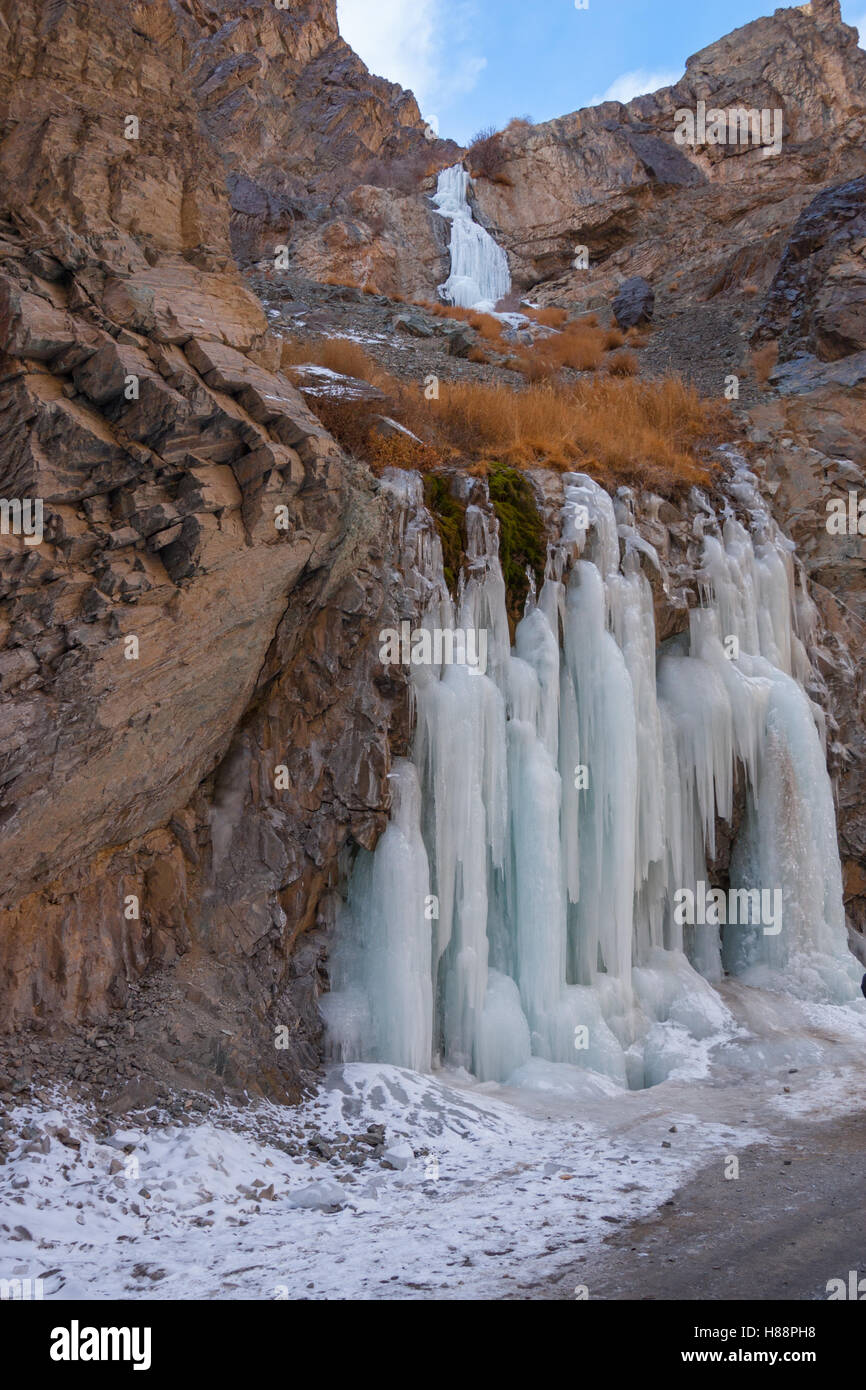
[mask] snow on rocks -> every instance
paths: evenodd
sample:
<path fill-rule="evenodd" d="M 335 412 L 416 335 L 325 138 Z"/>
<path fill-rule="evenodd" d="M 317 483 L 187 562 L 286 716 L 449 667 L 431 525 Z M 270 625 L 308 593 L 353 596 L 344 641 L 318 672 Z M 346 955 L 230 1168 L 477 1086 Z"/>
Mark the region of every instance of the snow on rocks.
<path fill-rule="evenodd" d="M 311 363 L 306 363 L 291 367 L 291 374 L 298 383 L 300 391 L 306 395 L 351 401 L 385 401 L 385 393 L 364 380 Z"/>
<path fill-rule="evenodd" d="M 18 1141 L 0 1175 L 0 1273 L 4 1277 L 44 1277 L 46 1298 L 434 1298 L 497 1297 L 564 1272 L 580 1248 L 601 1238 L 607 1220 L 637 1217 L 671 1193 L 701 1145 L 661 1150 L 672 1114 L 650 1120 L 639 1144 L 605 1139 L 597 1125 L 576 1119 L 573 1100 L 528 1095 L 519 1105 L 456 1074 L 447 1081 L 389 1066 L 355 1064 L 332 1068 L 317 1095 L 296 1112 L 269 1105 L 243 1111 L 225 1107 L 184 1127 L 131 1118 L 108 1139 L 94 1133 L 94 1115 L 81 1107 L 20 1105 L 8 1116 Z M 63 1127 L 79 1147 L 53 1142 L 45 1153 L 22 1133 L 44 1133 Z M 748 1139 L 715 1124 L 710 1138 L 727 1146 Z M 675 1115 L 685 1138 L 698 1133 L 696 1120 Z M 369 1155 L 359 1167 L 349 1162 L 352 1141 Z"/>

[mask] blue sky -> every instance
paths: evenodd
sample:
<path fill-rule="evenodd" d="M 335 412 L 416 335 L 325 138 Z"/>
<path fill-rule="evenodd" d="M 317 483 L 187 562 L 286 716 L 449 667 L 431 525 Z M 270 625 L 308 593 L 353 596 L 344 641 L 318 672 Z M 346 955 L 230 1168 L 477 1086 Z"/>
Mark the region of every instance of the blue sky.
<path fill-rule="evenodd" d="M 574 0 L 337 0 L 342 34 L 374 72 L 413 89 L 423 112 L 443 136 L 465 143 L 478 129 L 491 125 L 501 128 L 511 117 L 527 115 L 537 123 L 607 98 L 623 100 L 668 84 L 681 75 L 687 57 L 735 28 L 777 8 L 770 0 L 728 0 L 717 8 L 687 0 L 588 0 L 588 9 L 576 9 Z M 866 46 L 866 0 L 842 0 L 843 18 L 860 29 L 861 45 Z"/>

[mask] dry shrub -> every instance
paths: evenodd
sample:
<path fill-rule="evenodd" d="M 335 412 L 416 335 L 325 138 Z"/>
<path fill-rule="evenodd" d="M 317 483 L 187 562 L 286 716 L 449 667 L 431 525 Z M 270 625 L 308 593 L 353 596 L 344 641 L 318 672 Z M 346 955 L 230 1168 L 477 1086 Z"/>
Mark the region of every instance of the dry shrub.
<path fill-rule="evenodd" d="M 463 382 L 441 384 L 439 401 L 424 402 L 439 434 L 462 458 L 524 466 L 544 464 L 562 468 L 585 467 L 600 477 L 634 482 L 668 492 L 698 483 L 708 485 L 714 465 L 702 462 L 698 450 L 723 437 L 730 429 L 724 407 L 703 400 L 677 377 L 645 383 L 632 379 L 595 378 L 568 388 L 550 384 L 531 385 L 517 392 L 505 386 Z"/>
<path fill-rule="evenodd" d="M 331 273 L 325 276 L 319 283 L 336 287 L 357 289 L 370 293 L 379 291 L 369 288 L 369 282 L 362 283 L 351 271 L 345 271 L 340 274 Z"/>
<path fill-rule="evenodd" d="M 488 364 L 490 360 L 485 352 L 480 347 L 472 347 L 467 354 L 467 360 L 475 364 L 484 365 Z"/>
<path fill-rule="evenodd" d="M 478 132 L 469 142 L 468 157 L 471 176 L 508 184 L 511 182 L 503 172 L 507 159 L 507 153 L 502 141 L 501 133 L 496 131 L 494 127 L 486 127 Z"/>
<path fill-rule="evenodd" d="M 301 364 L 312 363 L 342 374 L 360 379 L 386 390 L 390 385 L 390 379 L 380 366 L 366 353 L 361 345 L 351 340 L 337 337 L 330 337 L 312 340 L 284 340 L 281 349 L 281 368 L 285 370 Z"/>
<path fill-rule="evenodd" d="M 603 360 L 605 344 L 604 331 L 582 319 L 567 323 L 561 331 L 536 340 L 532 346 L 520 350 L 516 355 L 517 368 L 530 380 L 539 380 L 565 368 L 578 371 L 596 370 Z"/>
<path fill-rule="evenodd" d="M 642 348 L 646 346 L 649 340 L 649 329 L 643 331 L 633 326 L 626 331 L 625 338 L 628 345 L 637 348 Z"/>
<path fill-rule="evenodd" d="M 767 384 L 770 375 L 777 362 L 779 349 L 777 341 L 773 340 L 754 350 L 751 354 L 751 368 L 755 378 L 759 385 L 763 386 Z"/>
<path fill-rule="evenodd" d="M 442 461 L 439 453 L 431 446 L 421 441 L 399 433 L 385 434 L 381 432 L 382 406 L 374 402 L 355 402 L 326 397 L 308 397 L 308 403 L 321 422 L 345 450 L 366 461 L 377 473 L 388 466 L 427 472 Z"/>
<path fill-rule="evenodd" d="M 568 318 L 568 311 L 555 305 L 537 310 L 528 308 L 523 311 L 530 318 L 542 326 L 561 330 Z"/>
<path fill-rule="evenodd" d="M 310 406 L 342 446 L 378 470 L 386 466 L 409 467 L 424 471 L 450 461 L 481 477 L 492 464 L 584 469 L 602 481 L 627 482 L 671 496 L 692 485 L 710 485 L 716 464 L 708 459 L 710 447 L 735 433 L 727 406 L 704 400 L 677 376 L 645 382 L 632 376 L 594 376 L 570 385 L 541 378 L 515 391 L 502 382 L 440 381 L 438 399 L 428 400 L 420 383 L 400 383 L 374 364 L 360 346 L 343 339 L 323 339 L 316 342 L 284 344 L 284 363 L 311 361 L 368 380 L 388 393 L 388 405 L 309 397 Z M 419 438 L 381 435 L 379 416 L 385 412 Z"/>
<path fill-rule="evenodd" d="M 504 326 L 502 322 L 489 313 L 472 313 L 468 320 L 470 326 L 478 332 L 481 337 L 488 341 L 493 342 L 501 339 Z"/>
<path fill-rule="evenodd" d="M 370 438 L 370 446 L 372 457 L 372 465 L 377 472 L 388 467 L 408 469 L 425 472 L 434 468 L 440 463 L 440 456 L 432 447 L 418 440 L 397 434 L 387 436 L 383 436 L 374 429 Z"/>
<path fill-rule="evenodd" d="M 464 322 L 478 332 L 481 337 L 490 342 L 495 342 L 502 337 L 504 324 L 492 314 L 479 312 L 471 309 L 416 299 L 415 303 L 426 311 L 437 317 L 447 317 L 457 321 Z"/>
<path fill-rule="evenodd" d="M 639 362 L 635 353 L 627 349 L 612 353 L 606 364 L 608 373 L 612 375 L 624 377 L 637 375 L 639 368 Z"/>
<path fill-rule="evenodd" d="M 744 282 L 741 287 L 741 293 L 747 297 L 754 297 L 760 293 L 758 286 L 751 282 Z"/>
<path fill-rule="evenodd" d="M 609 350 L 622 347 L 626 341 L 626 336 L 620 328 L 613 326 L 606 331 L 604 339 L 605 349 Z"/>

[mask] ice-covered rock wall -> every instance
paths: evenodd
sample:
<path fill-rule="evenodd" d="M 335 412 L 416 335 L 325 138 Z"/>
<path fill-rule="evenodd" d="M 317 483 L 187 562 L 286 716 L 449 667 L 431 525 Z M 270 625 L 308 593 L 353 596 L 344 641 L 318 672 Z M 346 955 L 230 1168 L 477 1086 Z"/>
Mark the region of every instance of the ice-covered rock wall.
<path fill-rule="evenodd" d="M 426 1067 L 437 1061 L 466 1068 L 481 1079 L 520 1080 L 527 1066 L 577 1064 L 630 1086 L 652 1085 L 682 1064 L 694 1043 L 730 1031 L 732 1018 L 713 986 L 726 970 L 752 984 L 836 1003 L 856 999 L 860 968 L 848 951 L 832 795 L 819 731 L 820 715 L 803 688 L 809 661 L 795 629 L 791 547 L 774 525 L 742 463 L 731 485 L 739 506 L 720 518 L 699 498 L 701 606 L 691 610 L 689 630 L 656 647 L 653 597 L 638 559 L 653 549 L 620 523 L 609 495 L 585 474 L 565 475 L 560 535 L 550 548 L 544 585 L 530 600 L 511 647 L 495 517 L 478 504 L 467 507 L 467 567 L 456 604 L 445 587 L 439 543 L 424 513 L 419 481 L 400 474 L 387 482 L 404 513 L 405 574 L 427 629 L 485 633 L 486 667 L 445 662 L 412 666 L 416 724 L 412 759 L 395 764 L 393 821 L 373 854 L 360 850 L 333 948 L 333 991 L 323 1002 L 334 1055 Z M 731 860 L 730 891 L 712 890 L 706 861 L 715 857 L 716 818 L 731 819 L 737 775 L 744 785 L 746 808 Z"/>

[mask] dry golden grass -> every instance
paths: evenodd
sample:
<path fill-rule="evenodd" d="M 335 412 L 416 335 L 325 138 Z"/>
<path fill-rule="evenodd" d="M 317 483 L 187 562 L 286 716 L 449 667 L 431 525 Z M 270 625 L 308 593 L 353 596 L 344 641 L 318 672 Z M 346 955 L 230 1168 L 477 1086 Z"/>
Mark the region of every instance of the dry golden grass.
<path fill-rule="evenodd" d="M 639 361 L 635 353 L 627 349 L 614 352 L 607 360 L 606 367 L 609 374 L 623 377 L 636 375 L 639 370 Z"/>
<path fill-rule="evenodd" d="M 506 368 L 522 375 L 528 383 L 549 382 L 557 376 L 557 368 L 553 363 L 525 348 L 520 350 L 519 354 L 510 356 L 505 361 Z"/>
<path fill-rule="evenodd" d="M 697 447 L 722 437 L 724 417 L 718 406 L 706 404 L 678 379 L 670 378 L 660 382 L 638 382 L 631 379 L 591 379 L 568 389 L 549 384 L 531 385 L 517 393 L 504 386 L 462 382 L 441 384 L 439 401 L 424 402 L 433 420 L 436 433 L 463 457 L 482 463 L 500 462 L 518 466 L 545 465 L 564 469 L 578 467 L 602 478 L 636 481 L 662 489 L 711 481 L 711 468 L 699 458 Z M 414 424 L 416 434 L 424 428 L 421 419 Z"/>
<path fill-rule="evenodd" d="M 777 362 L 779 349 L 778 343 L 774 340 L 755 350 L 751 354 L 750 361 L 753 374 L 759 385 L 763 386 L 767 384 L 770 374 Z"/>
<path fill-rule="evenodd" d="M 627 344 L 632 347 L 641 348 L 647 345 L 649 338 L 649 327 L 643 330 L 633 326 L 626 331 L 625 338 Z"/>
<path fill-rule="evenodd" d="M 536 339 L 532 346 L 521 349 L 514 356 L 515 366 L 530 380 L 538 380 L 549 377 L 564 368 L 580 371 L 594 371 L 602 362 L 605 349 L 605 332 L 585 319 L 568 322 L 562 330 L 547 337 Z"/>
<path fill-rule="evenodd" d="M 482 313 L 473 313 L 468 320 L 470 326 L 477 331 L 482 338 L 492 343 L 501 340 L 504 326 L 502 322 L 490 314 Z"/>
<path fill-rule="evenodd" d="M 423 300 L 416 300 L 415 303 L 426 311 L 438 317 L 447 317 L 457 321 L 464 322 L 478 332 L 481 337 L 492 343 L 501 339 L 504 326 L 502 322 L 493 315 L 466 308 Z"/>
<path fill-rule="evenodd" d="M 626 337 L 622 330 L 615 326 L 613 326 L 605 332 L 604 342 L 606 350 L 609 350 L 622 347 L 626 341 Z"/>
<path fill-rule="evenodd" d="M 327 338 L 312 342 L 283 344 L 283 366 L 309 361 L 371 382 L 389 395 L 386 408 L 374 402 L 346 402 L 313 397 L 308 403 L 342 445 L 377 471 L 388 465 L 426 470 L 449 462 L 482 476 L 492 464 L 585 470 L 604 482 L 629 482 L 671 496 L 694 484 L 710 486 L 716 465 L 712 457 L 713 446 L 734 433 L 727 406 L 704 400 L 677 376 L 644 382 L 632 375 L 600 375 L 567 385 L 556 379 L 540 380 L 515 390 L 503 383 L 440 381 L 438 399 L 428 400 L 420 383 L 397 381 L 371 359 L 359 345 L 344 339 Z M 381 413 L 386 413 L 416 435 L 418 440 L 380 433 Z M 635 355 L 626 351 L 613 354 L 607 361 Z"/>
<path fill-rule="evenodd" d="M 307 363 L 312 363 L 349 376 L 355 377 L 386 389 L 392 383 L 390 378 L 359 344 L 351 340 L 337 337 L 323 338 L 314 340 L 284 340 L 281 349 L 281 369 L 291 371 L 291 367 Z"/>
<path fill-rule="evenodd" d="M 447 305 L 443 303 L 417 297 L 413 302 L 417 306 L 437 317 L 451 317 L 457 319 L 466 319 L 470 311 Z"/>
<path fill-rule="evenodd" d="M 568 318 L 568 312 L 564 308 L 553 306 L 538 310 L 527 308 L 522 310 L 527 316 L 542 326 L 558 329 L 562 328 Z"/>

